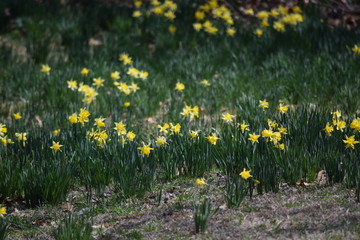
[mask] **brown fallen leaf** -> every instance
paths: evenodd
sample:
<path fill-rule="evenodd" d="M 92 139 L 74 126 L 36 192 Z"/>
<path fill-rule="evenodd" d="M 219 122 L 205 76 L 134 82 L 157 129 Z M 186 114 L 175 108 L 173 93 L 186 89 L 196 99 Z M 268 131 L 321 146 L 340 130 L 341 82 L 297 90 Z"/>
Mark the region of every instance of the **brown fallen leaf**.
<path fill-rule="evenodd" d="M 305 186 L 305 184 L 303 180 L 302 179 L 298 179 L 296 183 L 296 185 L 303 186 Z"/>
<path fill-rule="evenodd" d="M 308 186 L 312 186 L 317 184 L 315 183 L 311 183 L 303 181 L 305 180 L 299 179 L 298 180 L 296 183 L 296 185 L 303 186 L 303 187 Z"/>
<path fill-rule="evenodd" d="M 62 204 L 60 207 L 63 211 L 68 212 L 72 212 L 74 211 L 74 207 L 73 205 L 69 203 L 64 203 L 66 204 Z"/>
<path fill-rule="evenodd" d="M 146 117 L 145 119 L 144 117 L 144 122 L 152 124 L 157 124 L 157 122 L 155 118 L 153 117 Z"/>
<path fill-rule="evenodd" d="M 99 46 L 103 45 L 103 44 L 101 40 L 93 39 L 95 38 L 90 38 L 89 41 L 89 45 L 92 46 Z"/>
<path fill-rule="evenodd" d="M 36 123 L 38 126 L 42 128 L 43 127 L 43 123 L 41 119 L 37 114 L 35 117 Z"/>
<path fill-rule="evenodd" d="M 328 180 L 327 173 L 325 170 L 320 170 L 317 175 L 317 177 L 316 181 L 318 185 L 323 186 L 328 184 Z"/>

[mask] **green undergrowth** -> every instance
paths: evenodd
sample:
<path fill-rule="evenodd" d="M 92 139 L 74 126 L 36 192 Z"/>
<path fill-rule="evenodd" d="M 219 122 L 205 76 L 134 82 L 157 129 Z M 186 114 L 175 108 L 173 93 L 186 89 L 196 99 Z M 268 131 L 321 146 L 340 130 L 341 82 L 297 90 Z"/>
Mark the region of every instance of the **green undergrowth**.
<path fill-rule="evenodd" d="M 0 234 L 8 232 L 8 227 L 18 230 L 32 231 L 28 221 L 10 217 L 17 202 L 27 209 L 37 209 L 47 205 L 58 206 L 69 201 L 68 195 L 78 190 L 81 200 L 75 206 L 75 211 L 89 205 L 89 215 L 110 214 L 120 216 L 139 211 L 138 206 L 123 207 L 122 203 L 142 198 L 155 191 L 154 204 L 160 204 L 172 181 L 183 178 L 192 183 L 215 171 L 224 176 L 224 204 L 230 208 L 238 208 L 247 197 L 252 198 L 254 192 L 261 194 L 279 191 L 283 183 L 293 186 L 298 182 L 317 183 L 319 170 L 326 170 L 327 184 L 341 184 L 356 191 L 354 199 L 360 200 L 359 134 L 360 78 L 358 68 L 359 56 L 353 49 L 359 34 L 357 30 L 346 30 L 340 27 L 329 27 L 322 19 L 320 11 L 314 6 L 304 9 L 304 22 L 283 32 L 277 32 L 271 27 L 260 37 L 255 35 L 251 25 L 245 26 L 237 21 L 234 26 L 238 31 L 233 37 L 222 34 L 211 36 L 193 29 L 193 17 L 184 13 L 187 8 L 192 15 L 198 3 L 181 2 L 176 20 L 182 23 L 175 33 L 168 32 L 164 22 L 151 17 L 147 23 L 135 20 L 125 6 L 96 5 L 96 1 L 86 4 L 52 5 L 31 1 L 13 6 L 8 1 L 0 5 L 0 10 L 9 9 L 14 12 L 4 26 L 0 26 L 0 110 L 0 199 L 8 210 L 10 226 L 0 221 Z M 54 233 L 58 239 L 90 238 L 89 222 L 71 215 L 62 222 Z M 185 191 L 178 194 L 177 209 L 187 209 L 192 195 Z M 133 60 L 128 66 L 119 60 L 119 54 L 127 54 Z M 205 231 L 208 218 L 202 219 L 198 205 L 198 217 L 203 224 L 197 231 Z M 127 234 L 129 239 L 141 239 L 143 235 L 135 231 Z M 202 206 L 208 217 L 210 203 L 204 201 Z M 251 171 L 249 179 L 238 174 Z M 296 203 L 288 203 L 287 208 L 297 207 Z M 97 85 L 93 79 L 105 80 Z M 112 200 L 105 198 L 110 191 Z M 158 226 L 149 226 L 150 231 Z"/>

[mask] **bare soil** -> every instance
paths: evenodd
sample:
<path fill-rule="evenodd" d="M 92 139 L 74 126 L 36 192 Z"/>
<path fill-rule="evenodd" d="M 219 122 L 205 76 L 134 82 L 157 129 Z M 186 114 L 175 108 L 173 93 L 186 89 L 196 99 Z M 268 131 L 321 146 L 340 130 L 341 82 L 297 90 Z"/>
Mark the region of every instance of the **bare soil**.
<path fill-rule="evenodd" d="M 82 203 L 76 193 L 72 193 L 68 205 L 55 207 L 46 206 L 36 209 L 19 210 L 10 214 L 20 222 L 29 223 L 28 227 L 18 228 L 12 226 L 12 232 L 9 239 L 54 239 L 53 234 L 61 219 L 69 211 L 78 215 L 90 213 L 93 227 L 93 238 L 102 240 L 113 239 L 243 239 L 247 238 L 256 239 L 360 239 L 360 204 L 355 201 L 355 192 L 341 185 L 325 186 L 292 186 L 284 185 L 278 193 L 255 194 L 251 200 L 247 196 L 238 209 L 227 209 L 224 198 L 224 178 L 215 174 L 207 177 L 207 185 L 199 190 L 195 185 L 193 179 L 178 179 L 148 193 L 142 198 L 134 198 L 122 203 L 118 202 L 110 196 L 94 202 L 91 207 Z M 211 199 L 213 209 L 218 208 L 218 212 L 209 220 L 208 228 L 205 233 L 196 234 L 193 216 L 193 203 L 200 201 L 205 198 Z"/>

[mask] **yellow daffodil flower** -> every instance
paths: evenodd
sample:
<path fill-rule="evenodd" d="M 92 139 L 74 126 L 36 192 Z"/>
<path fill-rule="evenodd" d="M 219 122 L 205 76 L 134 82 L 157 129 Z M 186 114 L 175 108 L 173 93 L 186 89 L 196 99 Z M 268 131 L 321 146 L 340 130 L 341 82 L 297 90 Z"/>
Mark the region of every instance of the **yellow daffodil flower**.
<path fill-rule="evenodd" d="M 249 134 L 249 136 L 248 141 L 249 139 L 252 143 L 253 145 L 255 142 L 259 143 L 258 138 L 259 140 L 260 135 L 258 135 L 254 133 L 253 134 Z"/>
<path fill-rule="evenodd" d="M 64 146 L 59 144 L 61 143 L 53 141 L 52 144 L 53 144 L 50 148 L 54 150 L 55 152 L 60 151 L 62 150 L 60 148 Z"/>
<path fill-rule="evenodd" d="M 175 88 L 175 90 L 180 91 L 178 92 L 182 92 L 185 88 L 185 85 L 183 83 L 177 82 Z"/>
<path fill-rule="evenodd" d="M 114 128 L 117 132 L 118 136 L 123 135 L 125 135 L 127 133 L 126 126 L 126 125 L 121 122 L 115 122 L 115 128 Z"/>
<path fill-rule="evenodd" d="M 58 136 L 61 130 L 59 129 L 55 129 L 57 130 L 53 130 L 53 132 L 54 136 Z"/>
<path fill-rule="evenodd" d="M 195 180 L 195 184 L 199 187 L 204 187 L 202 186 L 206 185 L 205 179 L 203 178 L 198 178 Z"/>
<path fill-rule="evenodd" d="M 67 81 L 68 87 L 70 89 L 73 91 L 77 89 L 77 81 L 72 80 L 68 80 L 70 81 Z"/>
<path fill-rule="evenodd" d="M 235 117 L 235 115 L 231 115 L 230 113 L 225 113 L 227 114 L 222 114 L 222 118 L 226 123 L 230 123 L 234 121 L 233 120 Z"/>
<path fill-rule="evenodd" d="M 77 113 L 74 113 L 68 117 L 68 121 L 69 120 L 71 124 L 74 124 L 78 122 Z"/>
<path fill-rule="evenodd" d="M 15 137 L 16 136 L 18 141 L 21 142 L 22 142 L 23 146 L 27 145 L 26 144 L 27 138 L 27 133 L 25 132 L 23 133 L 15 133 Z"/>
<path fill-rule="evenodd" d="M 265 100 L 259 100 L 259 107 L 261 107 L 264 111 L 265 108 L 269 108 L 269 103 Z"/>
<path fill-rule="evenodd" d="M 263 34 L 263 30 L 258 28 L 258 29 L 255 30 L 254 34 L 258 36 L 256 37 L 261 37 Z"/>
<path fill-rule="evenodd" d="M 211 85 L 208 80 L 205 79 L 201 81 L 202 86 L 207 87 Z"/>
<path fill-rule="evenodd" d="M 199 131 L 194 131 L 190 130 L 189 136 L 190 134 L 191 139 L 196 139 L 194 138 L 198 137 L 198 135 L 200 131 L 198 130 Z"/>
<path fill-rule="evenodd" d="M 193 27 L 197 32 L 201 30 L 202 28 L 202 24 L 200 23 L 195 23 L 194 22 Z"/>
<path fill-rule="evenodd" d="M 105 85 L 103 83 L 106 81 L 100 77 L 96 78 L 93 78 L 93 84 L 91 84 L 97 87 L 100 87 Z"/>
<path fill-rule="evenodd" d="M 22 118 L 21 114 L 18 112 L 19 113 L 14 113 L 13 116 L 14 119 L 17 120 Z"/>
<path fill-rule="evenodd" d="M 242 172 L 239 174 L 242 178 L 246 180 L 251 177 L 253 176 L 250 174 L 251 170 L 249 170 L 247 171 L 245 167 Z"/>
<path fill-rule="evenodd" d="M 156 141 L 157 145 L 159 146 L 163 146 L 167 144 L 167 141 L 165 137 L 163 136 L 161 136 L 157 138 Z"/>
<path fill-rule="evenodd" d="M 287 112 L 288 110 L 288 106 L 284 105 L 282 104 L 284 103 L 280 103 L 278 108 L 277 109 L 279 112 L 283 114 Z"/>
<path fill-rule="evenodd" d="M 90 70 L 86 68 L 83 68 L 80 73 L 82 74 L 80 75 L 87 76 L 89 74 Z"/>
<path fill-rule="evenodd" d="M 329 124 L 331 123 L 327 122 L 325 128 L 323 130 L 328 134 L 326 135 L 331 136 L 331 132 L 335 131 L 334 130 L 334 127 Z"/>
<path fill-rule="evenodd" d="M 213 134 L 205 138 L 211 143 L 211 144 L 216 145 L 216 144 L 219 139 L 220 138 L 218 138 L 216 133 L 211 133 Z"/>
<path fill-rule="evenodd" d="M 98 118 L 95 118 L 95 124 L 94 125 L 98 127 L 105 127 L 105 122 L 104 124 L 105 118 L 100 118 L 102 117 Z"/>
<path fill-rule="evenodd" d="M 240 128 L 243 134 L 245 131 L 249 131 L 249 127 L 248 129 L 249 125 L 245 123 L 245 121 L 243 121 L 243 122 L 240 126 Z"/>
<path fill-rule="evenodd" d="M 123 105 L 123 107 L 127 108 L 131 106 L 131 103 L 129 102 L 125 102 Z"/>
<path fill-rule="evenodd" d="M 138 17 L 142 16 L 142 13 L 138 10 L 137 10 L 133 12 L 132 17 L 136 18 L 140 18 Z"/>
<path fill-rule="evenodd" d="M 151 152 L 151 150 L 154 150 L 154 148 L 150 148 L 150 144 L 152 143 L 148 143 L 146 146 L 144 142 L 142 142 L 143 146 L 142 147 L 138 147 L 139 151 L 140 149 L 140 154 L 144 155 L 149 156 Z"/>
<path fill-rule="evenodd" d="M 2 207 L 1 209 L 0 207 L 0 217 L 3 217 L 6 213 L 7 215 L 7 211 L 6 207 Z"/>
<path fill-rule="evenodd" d="M 360 47 L 356 44 L 355 44 L 352 49 L 352 51 L 356 54 L 360 54 Z"/>
<path fill-rule="evenodd" d="M 42 65 L 41 72 L 46 74 L 50 74 L 50 73 L 51 67 L 50 69 L 49 65 Z"/>
<path fill-rule="evenodd" d="M 355 118 L 350 124 L 350 128 L 356 130 L 354 131 L 358 131 L 359 133 L 360 129 L 360 118 Z"/>
<path fill-rule="evenodd" d="M 112 80 L 116 80 L 120 79 L 120 73 L 117 71 L 113 72 L 111 72 L 110 77 Z"/>
<path fill-rule="evenodd" d="M 342 141 L 347 145 L 345 147 L 347 148 L 352 147 L 350 148 L 354 149 L 354 145 L 359 143 L 360 142 L 355 140 L 355 135 L 353 135 L 349 137 L 346 136 L 346 139 Z"/>
<path fill-rule="evenodd" d="M 129 141 L 133 141 L 135 139 L 136 135 L 136 134 L 131 131 L 129 131 L 126 136 L 127 137 Z"/>

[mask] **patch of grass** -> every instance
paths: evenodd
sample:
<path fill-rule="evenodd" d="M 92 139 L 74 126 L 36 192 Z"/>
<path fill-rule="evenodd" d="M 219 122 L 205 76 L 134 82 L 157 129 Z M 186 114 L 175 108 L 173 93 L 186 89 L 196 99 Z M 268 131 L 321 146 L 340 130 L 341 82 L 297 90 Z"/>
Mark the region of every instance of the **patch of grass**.
<path fill-rule="evenodd" d="M 34 228 L 38 228 L 32 224 L 31 220 L 23 217 L 8 216 L 7 218 L 7 222 L 10 224 L 11 228 L 22 231 L 25 230 L 33 229 Z"/>
<path fill-rule="evenodd" d="M 327 237 L 335 240 L 340 240 L 344 239 L 344 236 L 340 234 L 326 234 Z"/>
<path fill-rule="evenodd" d="M 108 208 L 107 212 L 110 213 L 114 213 L 114 215 L 118 216 L 122 216 L 126 215 L 130 213 L 136 213 L 140 211 L 140 210 L 141 209 L 136 206 L 114 206 L 116 207 L 112 207 Z"/>
<path fill-rule="evenodd" d="M 181 236 L 181 234 L 175 233 L 176 234 L 172 234 L 171 237 L 175 240 L 189 240 L 192 238 L 188 237 Z"/>
<path fill-rule="evenodd" d="M 240 206 L 241 210 L 245 213 L 257 212 L 261 212 L 261 208 L 260 208 L 256 206 L 251 206 L 247 204 L 243 204 L 241 205 Z"/>
<path fill-rule="evenodd" d="M 0 239 L 4 240 L 8 237 L 9 233 L 9 225 L 6 221 L 5 222 L 3 218 L 0 218 Z"/>
<path fill-rule="evenodd" d="M 281 225 L 281 223 L 277 224 L 276 225 L 273 229 L 272 228 L 273 233 L 277 235 L 281 234 L 282 230 Z"/>
<path fill-rule="evenodd" d="M 160 230 L 162 227 L 162 225 L 160 221 L 154 221 L 150 223 L 145 226 L 144 229 L 145 232 L 151 232 Z"/>
<path fill-rule="evenodd" d="M 267 227 L 265 224 L 260 224 L 258 225 L 254 228 L 258 231 L 265 231 Z"/>
<path fill-rule="evenodd" d="M 289 208 L 298 207 L 302 206 L 302 203 L 300 202 L 293 202 L 291 203 L 287 203 L 286 202 L 285 207 Z"/>
<path fill-rule="evenodd" d="M 139 240 L 143 239 L 143 235 L 138 231 L 133 231 L 129 233 L 128 232 L 125 236 L 125 239 L 134 240 Z"/>
<path fill-rule="evenodd" d="M 66 216 L 64 220 L 62 221 L 57 229 L 54 234 L 56 240 L 90 240 L 91 238 L 92 227 L 88 221 L 88 219 L 83 216 L 82 217 L 78 217 L 73 215 L 68 215 L 70 216 Z"/>

